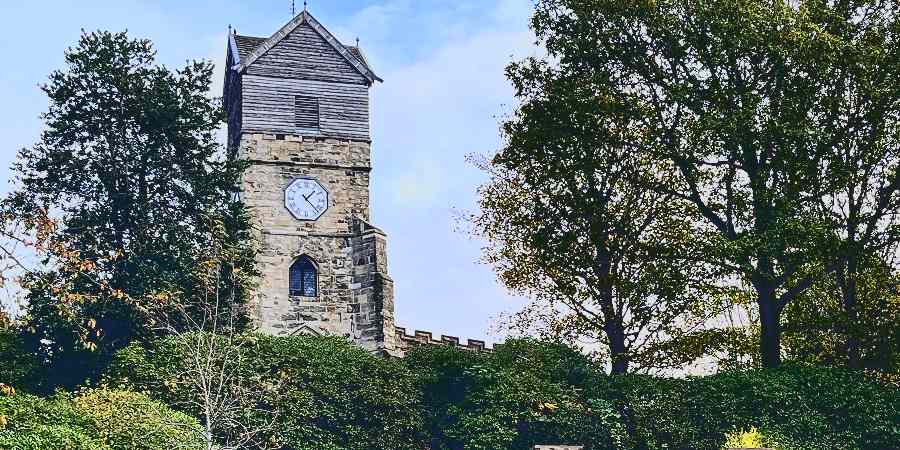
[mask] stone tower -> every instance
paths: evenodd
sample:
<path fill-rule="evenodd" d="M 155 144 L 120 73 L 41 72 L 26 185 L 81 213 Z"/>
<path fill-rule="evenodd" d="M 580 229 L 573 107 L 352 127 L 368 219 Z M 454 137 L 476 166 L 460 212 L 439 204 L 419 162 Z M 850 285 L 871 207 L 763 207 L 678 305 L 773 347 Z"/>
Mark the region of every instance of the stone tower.
<path fill-rule="evenodd" d="M 262 276 L 258 290 L 258 324 L 263 332 L 277 335 L 306 334 L 327 334 L 347 337 L 372 352 L 395 355 L 397 347 L 394 323 L 393 283 L 386 271 L 386 234 L 369 223 L 369 180 L 371 169 L 371 148 L 369 92 L 374 83 L 382 81 L 371 69 L 359 48 L 342 44 L 305 10 L 267 39 L 229 33 L 224 99 L 228 117 L 228 145 L 230 156 L 248 161 L 249 167 L 242 180 L 241 197 L 253 214 L 262 248 L 259 264 Z"/>

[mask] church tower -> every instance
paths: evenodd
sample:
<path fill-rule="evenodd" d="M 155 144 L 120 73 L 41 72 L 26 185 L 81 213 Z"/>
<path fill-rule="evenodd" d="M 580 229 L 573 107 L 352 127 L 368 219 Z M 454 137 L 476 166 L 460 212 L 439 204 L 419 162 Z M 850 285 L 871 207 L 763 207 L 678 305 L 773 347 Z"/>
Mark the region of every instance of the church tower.
<path fill-rule="evenodd" d="M 241 197 L 252 213 L 262 247 L 258 263 L 262 275 L 258 289 L 256 310 L 261 331 L 275 335 L 318 334 L 345 336 L 372 352 L 395 355 L 397 347 L 394 323 L 393 283 L 387 273 L 386 234 L 370 224 L 369 185 L 371 168 L 370 90 L 375 82 L 381 82 L 358 47 L 342 44 L 305 10 L 270 37 L 260 38 L 229 33 L 224 98 L 228 119 L 228 147 L 231 157 L 247 161 L 249 166 L 242 180 Z"/>

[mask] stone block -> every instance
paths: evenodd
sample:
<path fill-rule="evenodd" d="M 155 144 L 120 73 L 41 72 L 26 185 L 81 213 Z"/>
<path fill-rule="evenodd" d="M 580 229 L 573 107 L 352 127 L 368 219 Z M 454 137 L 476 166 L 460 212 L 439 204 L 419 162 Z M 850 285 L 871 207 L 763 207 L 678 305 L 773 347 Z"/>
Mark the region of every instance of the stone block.
<path fill-rule="evenodd" d="M 369 215 L 370 143 L 296 136 L 291 135 L 247 134 L 242 137 L 238 155 L 250 163 L 242 181 L 242 198 L 251 210 L 262 246 L 258 266 L 262 275 L 256 294 L 260 330 L 276 334 L 285 334 L 290 330 L 302 329 L 343 336 L 351 336 L 363 347 L 373 351 L 391 351 L 394 344 L 393 311 L 383 311 L 394 306 L 392 285 L 381 280 L 389 280 L 386 270 L 386 243 L 383 232 L 372 233 L 373 227 L 366 225 Z M 284 207 L 284 188 L 297 177 L 314 177 L 329 190 L 329 209 L 315 222 L 299 222 Z M 289 269 L 295 260 L 305 254 L 316 263 L 318 278 L 318 297 L 314 299 L 289 297 Z"/>

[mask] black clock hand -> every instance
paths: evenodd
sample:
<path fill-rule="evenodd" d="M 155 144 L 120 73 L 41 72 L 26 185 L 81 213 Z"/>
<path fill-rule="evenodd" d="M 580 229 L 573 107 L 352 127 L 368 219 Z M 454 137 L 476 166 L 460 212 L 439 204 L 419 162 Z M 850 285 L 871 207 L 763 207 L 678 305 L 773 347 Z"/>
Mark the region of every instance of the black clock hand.
<path fill-rule="evenodd" d="M 304 198 L 308 204 L 310 204 L 316 212 L 319 212 L 319 210 L 316 206 L 311 203 L 307 197 L 304 197 Z"/>
<path fill-rule="evenodd" d="M 311 205 L 316 210 L 314 211 L 318 212 L 318 209 L 310 202 L 309 198 L 316 194 L 316 192 L 314 191 L 309 194 L 310 195 L 305 196 L 301 194 L 301 195 L 307 203 Z"/>

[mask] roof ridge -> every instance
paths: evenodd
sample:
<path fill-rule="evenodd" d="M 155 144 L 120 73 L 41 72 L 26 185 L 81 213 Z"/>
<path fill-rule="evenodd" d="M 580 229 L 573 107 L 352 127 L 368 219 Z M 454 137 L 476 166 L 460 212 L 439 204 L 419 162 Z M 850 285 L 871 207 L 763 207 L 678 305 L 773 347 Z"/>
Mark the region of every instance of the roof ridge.
<path fill-rule="evenodd" d="M 239 50 L 238 46 L 236 42 L 236 33 L 229 32 L 229 51 L 233 54 L 234 62 L 235 64 L 239 64 L 241 59 Z"/>
<path fill-rule="evenodd" d="M 232 67 L 239 72 L 243 71 L 285 38 L 299 26 L 306 23 L 338 53 L 371 83 L 375 81 L 384 82 L 371 69 L 364 58 L 359 58 L 350 51 L 347 46 L 339 41 L 307 11 L 303 11 L 258 46 L 241 62 Z M 254 38 L 248 36 L 241 37 Z"/>

